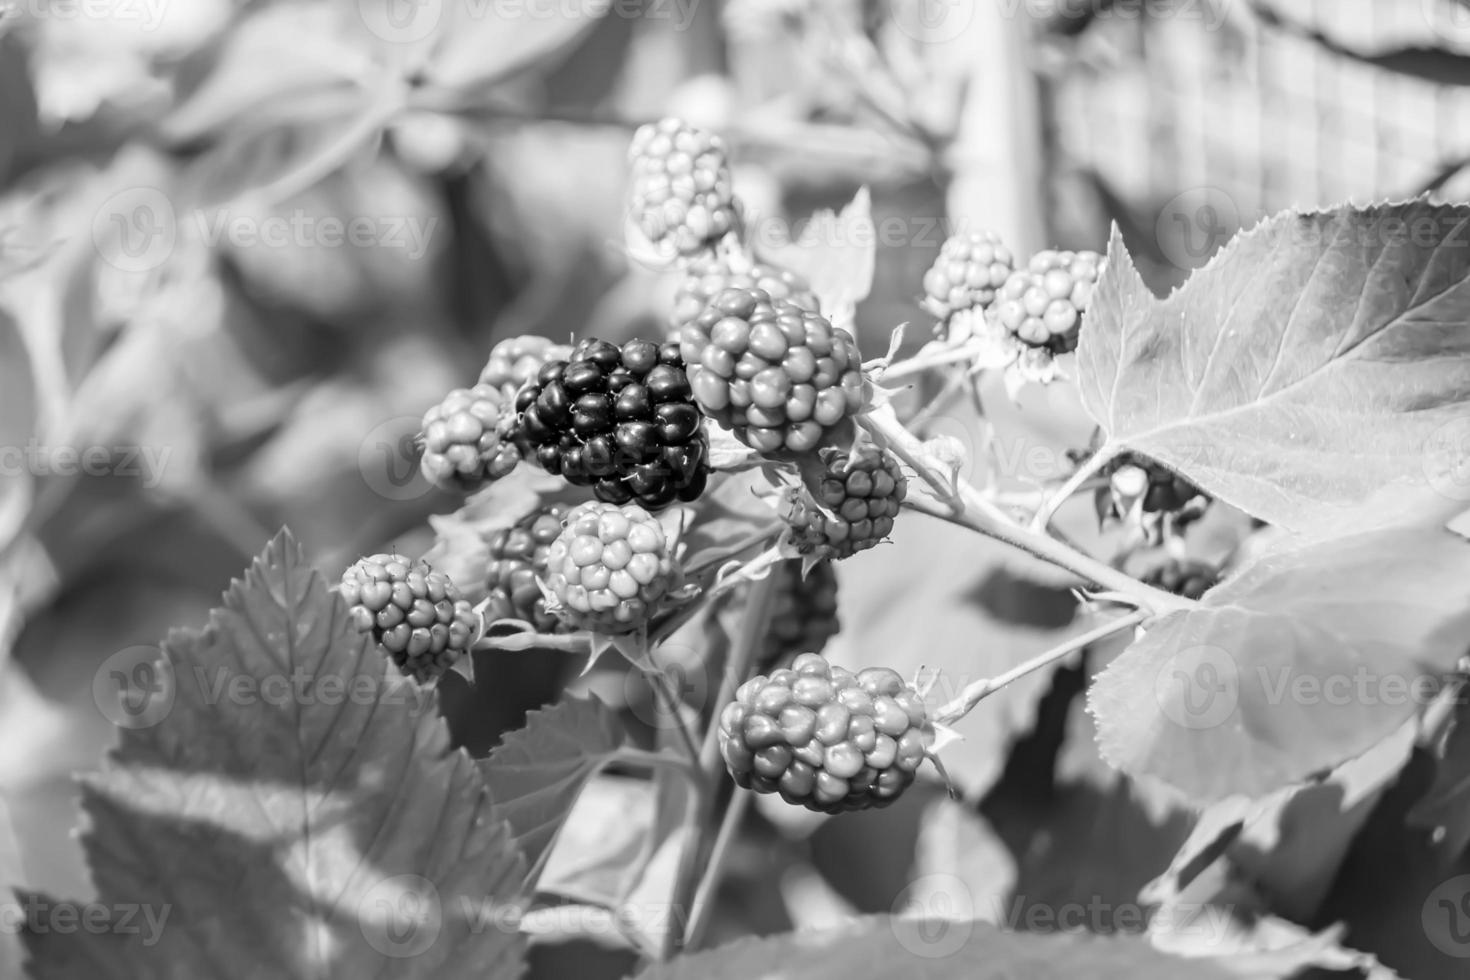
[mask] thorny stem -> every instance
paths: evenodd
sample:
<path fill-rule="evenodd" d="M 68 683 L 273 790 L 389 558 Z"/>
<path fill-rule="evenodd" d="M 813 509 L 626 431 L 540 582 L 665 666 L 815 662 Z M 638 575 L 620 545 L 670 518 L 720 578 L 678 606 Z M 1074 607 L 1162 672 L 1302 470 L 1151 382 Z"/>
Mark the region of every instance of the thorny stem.
<path fill-rule="evenodd" d="M 727 807 L 711 853 L 706 871 L 696 890 L 682 944 L 684 949 L 691 951 L 697 949 L 706 927 L 713 904 L 712 900 L 719 883 L 734 840 L 743 821 L 751 800 L 751 792 L 736 787 Z"/>
<path fill-rule="evenodd" d="M 943 724 L 951 724 L 963 717 L 986 697 L 1019 679 L 1099 640 L 1136 625 L 1149 617 L 1149 612 L 1136 610 L 1112 620 L 1092 630 L 1071 638 L 995 677 L 981 679 L 968 686 L 955 698 L 935 710 L 934 721 Z"/>
<path fill-rule="evenodd" d="M 1030 529 L 1037 532 L 1045 532 L 1056 511 L 1085 484 L 1098 474 L 1102 468 L 1117 456 L 1118 449 L 1104 446 L 1079 465 L 1076 470 L 1058 490 L 1043 502 L 1030 524 Z"/>
<path fill-rule="evenodd" d="M 906 506 L 976 531 L 1017 548 L 1037 558 L 1064 569 L 1097 586 L 1121 594 L 1141 608 L 1156 612 L 1193 607 L 1192 601 L 1144 584 L 1103 562 L 1047 535 L 1017 524 L 965 479 L 957 479 L 954 484 L 929 461 L 922 443 L 900 424 L 890 406 L 883 406 L 859 417 L 860 423 L 904 460 L 948 507 L 936 506 L 913 494 L 905 502 Z"/>
<path fill-rule="evenodd" d="M 889 366 L 878 380 L 886 383 L 921 373 L 932 368 L 975 361 L 975 351 L 962 347 L 937 351 L 929 354 L 920 354 Z"/>

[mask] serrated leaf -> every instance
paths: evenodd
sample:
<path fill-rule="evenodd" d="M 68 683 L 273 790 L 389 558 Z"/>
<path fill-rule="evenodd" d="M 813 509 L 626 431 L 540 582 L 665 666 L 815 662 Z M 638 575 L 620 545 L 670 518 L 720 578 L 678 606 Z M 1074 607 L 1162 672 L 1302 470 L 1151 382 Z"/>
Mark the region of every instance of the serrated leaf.
<path fill-rule="evenodd" d="M 1275 525 L 1299 531 L 1372 498 L 1375 522 L 1446 519 L 1470 496 L 1459 469 L 1470 433 L 1470 333 L 1462 328 L 1470 315 L 1470 249 L 1465 248 L 1470 206 L 1440 207 L 1422 201 L 1307 214 L 1282 213 L 1237 237 L 1172 295 L 1159 300 L 1144 286 L 1115 228 L 1105 271 L 1081 332 L 1077 359 L 1083 403 L 1108 436 L 1107 452 L 1125 447 L 1157 459 L 1221 499 Z"/>
<path fill-rule="evenodd" d="M 825 209 L 814 214 L 797 240 L 772 251 L 771 259 L 795 271 L 807 280 L 818 299 L 822 312 L 837 326 L 851 329 L 853 312 L 857 304 L 867 297 L 871 289 L 874 273 L 877 236 L 871 210 L 871 197 L 864 186 L 839 214 Z"/>
<path fill-rule="evenodd" d="M 598 699 L 568 698 L 553 706 L 530 713 L 523 728 L 506 736 L 502 743 L 479 765 L 495 799 L 494 816 L 507 822 L 528 863 L 534 865 L 554 839 L 586 781 L 598 772 L 630 739 L 620 719 Z"/>
<path fill-rule="evenodd" d="M 228 593 L 204 630 L 175 632 L 164 645 L 166 661 L 144 710 L 160 715 L 152 726 L 125 728 L 102 770 L 83 783 L 83 805 L 91 824 L 83 839 L 101 905 L 114 916 L 110 928 L 26 933 L 33 974 L 38 979 L 86 976 L 184 978 L 364 976 L 514 978 L 522 973 L 523 941 L 511 930 L 484 928 L 484 913 L 516 900 L 524 868 L 505 827 L 492 819 L 487 791 L 468 756 L 452 751 L 432 696 L 401 676 L 349 623 L 345 605 L 305 563 L 296 542 L 283 531 Z M 117 917 L 139 909 L 165 917 L 155 934 L 127 928 Z"/>
<path fill-rule="evenodd" d="M 1104 757 L 1128 773 L 1159 778 L 1202 804 L 1236 793 L 1256 797 L 1358 756 L 1385 738 L 1423 707 L 1463 652 L 1465 630 L 1470 624 L 1470 544 L 1444 530 L 1417 528 L 1381 530 L 1269 552 L 1205 595 L 1197 608 L 1163 615 L 1101 674 L 1088 693 Z"/>
<path fill-rule="evenodd" d="M 637 980 L 738 980 L 865 980 L 889 977 L 924 977 L 936 980 L 1008 980 L 1021 977 L 1033 980 L 1178 980 L 1185 974 L 1195 980 L 1238 980 L 1239 975 L 1212 959 L 1185 960 L 1156 951 L 1142 936 L 1111 937 L 1014 932 L 981 922 L 876 916 L 857 919 L 837 928 L 739 941 L 707 952 L 654 965 L 638 975 Z M 1259 978 L 1288 974 L 1255 974 Z"/>

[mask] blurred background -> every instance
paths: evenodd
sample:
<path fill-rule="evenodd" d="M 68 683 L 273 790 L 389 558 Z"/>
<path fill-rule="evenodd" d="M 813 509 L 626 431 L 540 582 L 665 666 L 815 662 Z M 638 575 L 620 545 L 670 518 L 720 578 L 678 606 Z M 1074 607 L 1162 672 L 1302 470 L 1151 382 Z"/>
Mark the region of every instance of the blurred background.
<path fill-rule="evenodd" d="M 875 287 L 857 312 L 861 347 L 875 357 L 898 322 L 919 323 L 920 280 L 950 230 L 994 228 L 1020 256 L 1047 246 L 1102 249 L 1114 221 L 1155 289 L 1173 287 L 1237 230 L 1278 209 L 1429 194 L 1459 199 L 1470 185 L 1470 4 L 1462 0 L 389 0 L 6 0 L 0 12 L 0 603 L 0 800 L 14 833 L 6 882 L 79 897 L 92 894 L 77 844 L 73 771 L 93 767 L 114 731 L 94 699 L 93 681 L 119 651 L 157 643 L 172 626 L 200 626 L 222 591 L 281 525 L 290 525 L 324 573 L 389 545 L 416 555 L 433 541 L 427 518 L 460 505 L 417 479 L 408 439 L 444 390 L 472 382 L 494 340 L 521 333 L 621 339 L 663 334 L 676 278 L 632 262 L 622 247 L 627 145 L 635 126 L 672 113 L 725 136 L 735 161 L 735 185 L 770 251 L 799 236 L 806 216 L 870 188 L 878 237 Z M 1114 776 L 1096 757 L 1078 701 L 1083 667 L 1035 678 L 969 718 L 954 773 L 972 805 L 947 804 L 937 786 L 888 812 L 799 828 L 759 823 L 714 939 L 889 907 L 925 866 L 973 876 L 994 894 L 1054 903 L 1063 894 L 1134 897 L 1179 848 L 1191 820 Z M 913 520 L 888 547 L 843 564 L 843 656 L 900 668 L 949 663 L 970 674 L 1048 647 L 1072 617 L 1069 593 L 1037 569 Z M 998 413 L 996 439 L 1013 446 L 1084 447 L 1091 429 L 1065 391 L 1045 389 Z M 525 664 L 507 669 L 485 724 L 490 738 L 554 695 L 560 672 Z M 1347 918 L 1360 945 L 1401 943 L 1394 920 L 1316 898 L 1298 907 L 1302 922 Z M 1348 835 L 1312 871 L 1327 884 L 1376 859 Z M 846 880 L 847 855 L 880 851 L 889 865 L 875 880 Z M 1414 976 L 1435 976 L 1444 957 L 1426 948 Z"/>

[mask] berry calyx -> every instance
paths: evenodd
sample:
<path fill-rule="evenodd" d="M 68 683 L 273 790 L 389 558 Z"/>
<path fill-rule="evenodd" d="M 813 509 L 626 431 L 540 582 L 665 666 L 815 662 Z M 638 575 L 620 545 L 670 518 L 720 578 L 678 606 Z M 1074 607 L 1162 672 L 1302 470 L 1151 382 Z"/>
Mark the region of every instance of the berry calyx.
<path fill-rule="evenodd" d="M 843 427 L 864 405 L 861 359 L 855 341 L 846 330 L 835 328 L 823 317 L 788 300 L 773 299 L 765 290 L 749 287 L 724 289 L 699 316 L 680 329 L 679 342 L 695 400 L 708 416 L 731 431 L 746 445 L 764 454 L 811 452 Z"/>
<path fill-rule="evenodd" d="M 520 437 L 541 467 L 579 486 L 591 486 L 598 500 L 619 505 L 633 500 L 648 510 L 658 510 L 678 500 L 693 501 L 704 491 L 709 476 L 708 437 L 677 344 L 632 340 L 621 346 L 589 338 L 575 346 L 569 359 L 548 362 L 516 396 Z"/>
<path fill-rule="evenodd" d="M 504 390 L 508 389 L 511 396 L 522 386 L 534 380 L 540 369 L 548 362 L 570 358 L 572 347 L 564 344 L 555 344 L 548 338 L 537 335 L 523 335 L 505 339 L 494 345 L 479 378 L 479 383 L 491 385 Z"/>
<path fill-rule="evenodd" d="M 927 752 L 929 723 L 921 696 L 890 668 L 868 668 L 856 674 L 830 664 L 820 654 L 808 653 L 797 656 L 790 668 L 755 677 L 737 689 L 736 700 L 725 706 L 719 717 L 719 745 L 727 769 L 737 784 L 760 793 L 779 793 L 786 802 L 820 812 L 835 813 L 885 806 L 898 798 L 911 783 Z"/>
<path fill-rule="evenodd" d="M 710 256 L 692 261 L 675 296 L 671 321 L 672 339 L 677 339 L 678 329 L 699 316 L 720 293 L 729 288 L 759 288 L 774 300 L 786 300 L 812 312 L 819 312 L 818 301 L 805 280 L 791 270 L 758 262 L 750 263 L 749 268 L 739 272 L 733 270 L 728 260 L 715 256 Z"/>
<path fill-rule="evenodd" d="M 769 626 L 760 663 L 775 664 L 786 658 L 809 652 L 821 653 L 830 639 L 840 632 L 841 626 L 838 616 L 838 583 L 835 570 L 831 562 L 818 562 L 803 576 L 800 562 L 786 561 L 777 566 L 771 573 L 776 578 Z"/>
<path fill-rule="evenodd" d="M 703 253 L 727 234 L 739 228 L 740 222 L 724 140 L 673 117 L 637 129 L 628 152 L 631 165 L 630 208 L 632 218 L 642 233 L 656 248 L 673 256 L 690 257 Z"/>
<path fill-rule="evenodd" d="M 511 527 L 494 530 L 485 541 L 490 555 L 486 571 L 487 598 L 483 613 L 489 627 L 499 621 L 513 619 L 531 624 L 538 633 L 565 632 L 563 622 L 549 610 L 538 580 L 546 576 L 551 545 L 561 533 L 569 508 L 561 504 L 554 504 L 531 512 Z"/>
<path fill-rule="evenodd" d="M 954 234 L 942 245 L 940 254 L 923 278 L 925 297 L 921 306 L 938 319 L 940 332 L 950 315 L 961 310 L 977 309 L 984 310 L 995 300 L 997 292 L 1014 270 L 1014 257 L 997 233 L 990 231 Z"/>
<path fill-rule="evenodd" d="M 362 632 L 370 634 L 403 673 L 423 683 L 439 676 L 473 645 L 480 631 L 479 617 L 447 575 L 433 571 L 427 563 L 395 554 L 378 554 L 360 560 L 345 571 L 338 591 L 348 606 L 352 623 Z"/>
<path fill-rule="evenodd" d="M 455 389 L 424 415 L 419 439 L 422 449 L 420 469 L 427 480 L 444 489 L 472 492 L 510 473 L 520 461 L 521 455 L 513 441 L 514 415 L 504 393 L 493 385 L 480 384 L 468 389 Z"/>
<path fill-rule="evenodd" d="M 889 535 L 906 494 L 907 482 L 897 459 L 889 452 L 871 444 L 863 444 L 850 453 L 826 449 L 823 454 L 824 471 L 813 492 L 793 491 L 789 496 L 783 517 L 790 527 L 790 541 L 798 553 L 822 559 L 839 560 L 873 547 Z"/>
<path fill-rule="evenodd" d="M 1033 256 L 1026 268 L 1012 272 L 998 290 L 990 312 L 997 322 L 1023 345 L 1056 354 L 1069 352 L 1076 349 L 1082 319 L 1101 271 L 1102 257 L 1098 253 L 1046 250 Z"/>
<path fill-rule="evenodd" d="M 663 599 L 683 586 L 683 572 L 671 553 L 671 545 L 660 522 L 640 507 L 593 501 L 578 506 L 567 517 L 564 528 L 548 549 L 545 584 L 556 601 L 547 607 L 569 627 L 609 634 L 629 633 L 645 627 L 661 607 Z"/>

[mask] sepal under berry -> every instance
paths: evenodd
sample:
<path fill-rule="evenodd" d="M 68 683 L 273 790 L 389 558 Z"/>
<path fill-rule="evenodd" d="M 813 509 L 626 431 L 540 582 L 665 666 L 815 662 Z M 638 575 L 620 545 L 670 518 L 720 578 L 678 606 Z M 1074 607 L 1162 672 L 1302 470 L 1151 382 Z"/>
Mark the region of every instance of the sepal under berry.
<path fill-rule="evenodd" d="M 593 501 L 578 506 L 567 517 L 564 528 L 548 550 L 544 583 L 548 609 L 572 629 L 585 629 L 604 634 L 628 633 L 643 629 L 664 608 L 687 600 L 691 593 L 674 553 L 674 544 L 660 522 L 641 507 Z"/>
<path fill-rule="evenodd" d="M 695 399 L 705 414 L 733 432 L 740 441 L 764 454 L 807 453 L 851 430 L 850 419 L 865 407 L 865 393 L 861 357 L 850 332 L 832 326 L 824 317 L 787 300 L 776 300 L 759 288 L 724 289 L 699 316 L 679 330 L 679 344 Z"/>
<path fill-rule="evenodd" d="M 820 812 L 835 813 L 886 806 L 901 795 L 912 782 L 929 749 L 930 725 L 922 697 L 890 668 L 869 668 L 856 673 L 829 664 L 820 654 L 804 652 L 789 667 L 750 679 L 737 690 L 735 701 L 723 707 L 719 716 L 719 747 L 728 771 L 737 784 L 760 793 L 779 793 L 786 802 Z"/>
<path fill-rule="evenodd" d="M 520 463 L 521 453 L 513 440 L 515 424 L 513 411 L 501 389 L 489 384 L 479 384 L 472 388 L 452 390 L 439 404 L 429 409 L 423 418 L 419 440 L 422 449 L 420 467 L 424 477 L 437 487 L 470 493 L 509 474 Z"/>
<path fill-rule="evenodd" d="M 394 554 L 379 554 L 359 560 L 345 571 L 338 591 L 349 607 L 350 619 L 360 631 L 370 634 L 403 673 L 423 683 L 439 677 L 478 641 L 481 629 L 480 618 L 447 575 L 433 571 L 427 563 Z"/>

